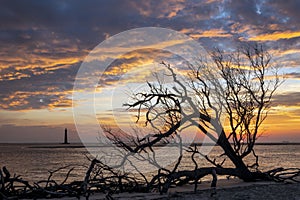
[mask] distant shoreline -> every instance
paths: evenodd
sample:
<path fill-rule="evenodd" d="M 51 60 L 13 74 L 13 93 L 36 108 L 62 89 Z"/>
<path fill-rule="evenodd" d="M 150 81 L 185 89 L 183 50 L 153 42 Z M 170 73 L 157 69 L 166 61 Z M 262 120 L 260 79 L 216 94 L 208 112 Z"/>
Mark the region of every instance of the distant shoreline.
<path fill-rule="evenodd" d="M 72 143 L 68 144 L 58 143 L 0 143 L 0 147 L 2 145 L 26 145 L 26 148 L 50 148 L 48 149 L 57 148 L 75 148 L 73 149 L 80 148 L 92 148 L 107 147 L 111 147 L 114 145 L 101 145 L 94 143 L 90 143 L 85 145 L 81 143 Z M 267 143 L 269 142 L 265 142 L 263 143 L 256 143 L 255 145 L 259 146 L 263 146 L 263 145 L 267 146 L 290 145 L 300 145 L 300 142 L 273 142 Z M 193 143 L 189 145 L 191 146 L 195 146 L 193 145 L 202 146 L 218 146 L 217 144 L 209 143 L 201 144 L 203 143 Z M 166 146 L 163 144 L 159 144 L 161 145 L 154 145 L 157 147 Z M 171 144 L 169 144 L 171 148 L 173 146 L 172 144 Z M 174 146 L 177 146 L 179 144 L 175 144 Z"/>
<path fill-rule="evenodd" d="M 114 146 L 112 145 L 103 145 L 91 144 L 84 145 L 80 143 L 68 144 L 47 144 L 49 145 L 44 144 L 40 144 L 36 143 L 37 144 L 29 144 L 32 145 L 27 147 L 30 148 L 86 148 L 86 147 L 90 148 L 109 147 Z M 273 146 L 284 145 L 300 145 L 300 143 L 294 143 L 288 142 L 286 143 L 257 143 L 254 145 L 262 146 L 266 146 L 266 145 L 270 146 L 275 145 Z M 199 146 L 219 146 L 216 144 L 208 143 L 204 144 L 198 143 L 194 143 L 189 146 L 192 146 L 196 145 Z M 158 147 L 165 146 L 163 145 L 155 145 Z M 176 144 L 173 146 L 177 146 L 177 144 Z M 172 146 L 171 144 L 170 146 Z"/>

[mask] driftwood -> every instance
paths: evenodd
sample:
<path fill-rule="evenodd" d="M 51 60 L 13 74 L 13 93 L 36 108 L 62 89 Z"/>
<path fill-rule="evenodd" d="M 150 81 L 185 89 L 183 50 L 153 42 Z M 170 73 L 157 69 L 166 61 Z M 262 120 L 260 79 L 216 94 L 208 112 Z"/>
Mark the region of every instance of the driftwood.
<path fill-rule="evenodd" d="M 111 198 L 111 194 L 127 191 L 136 192 L 146 192 L 143 182 L 132 176 L 114 169 L 106 165 L 99 160 L 93 159 L 90 163 L 83 181 L 76 181 L 68 182 L 69 175 L 74 171 L 74 167 L 70 166 L 62 167 L 53 171 L 49 171 L 49 177 L 45 180 L 41 180 L 32 184 L 17 176 L 12 177 L 6 167 L 0 170 L 0 199 L 8 199 L 31 198 L 58 198 L 66 196 L 75 197 L 85 196 L 87 199 L 93 192 L 100 192 L 106 194 L 107 198 Z M 58 181 L 52 179 L 53 175 L 64 169 L 68 169 L 68 170 L 63 181 L 59 183 Z"/>
<path fill-rule="evenodd" d="M 0 168 L 0 199 L 36 198 L 46 198 L 75 197 L 85 196 L 88 199 L 90 195 L 97 192 L 105 194 L 107 199 L 112 199 L 112 194 L 123 192 L 150 192 L 154 190 L 158 191 L 162 194 L 167 192 L 170 187 L 183 185 L 188 183 L 195 184 L 195 190 L 200 179 L 209 174 L 213 176 L 211 186 L 213 190 L 211 195 L 214 195 L 217 184 L 217 175 L 238 174 L 237 170 L 233 168 L 212 167 L 202 168 L 197 168 L 193 170 L 173 170 L 159 169 L 156 175 L 152 177 L 150 181 L 145 178 L 144 180 L 137 177 L 132 174 L 124 173 L 116 169 L 109 167 L 99 160 L 93 159 L 90 164 L 82 181 L 77 181 L 67 182 L 69 176 L 74 169 L 74 167 L 70 166 L 63 167 L 53 171 L 49 172 L 50 174 L 47 180 L 42 180 L 32 184 L 18 176 L 11 176 L 10 173 L 6 167 Z M 282 168 L 277 168 L 264 173 L 266 180 L 281 182 L 300 182 L 296 179 L 300 174 L 300 168 L 290 168 L 286 169 Z M 52 179 L 53 174 L 63 169 L 68 169 L 65 179 L 60 183 Z"/>

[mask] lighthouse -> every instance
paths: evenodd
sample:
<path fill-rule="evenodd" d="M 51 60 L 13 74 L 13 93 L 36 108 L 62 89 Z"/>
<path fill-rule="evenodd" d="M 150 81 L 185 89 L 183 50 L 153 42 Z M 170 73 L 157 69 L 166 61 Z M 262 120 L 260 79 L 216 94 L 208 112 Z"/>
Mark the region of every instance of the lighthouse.
<path fill-rule="evenodd" d="M 64 143 L 62 144 L 69 144 L 68 141 L 67 128 L 65 128 L 64 139 Z"/>

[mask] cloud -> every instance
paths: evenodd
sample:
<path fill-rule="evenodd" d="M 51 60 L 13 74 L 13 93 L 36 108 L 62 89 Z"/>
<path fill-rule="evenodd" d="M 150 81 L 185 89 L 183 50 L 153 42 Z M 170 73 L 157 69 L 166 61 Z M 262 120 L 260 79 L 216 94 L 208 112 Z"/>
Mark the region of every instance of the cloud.
<path fill-rule="evenodd" d="M 254 36 L 249 38 L 250 41 L 274 41 L 282 39 L 288 39 L 300 37 L 300 31 L 294 31 L 296 32 L 289 31 L 286 31 L 282 32 L 278 32 L 270 33 Z"/>
<path fill-rule="evenodd" d="M 78 69 L 80 63 L 72 65 L 68 65 L 68 67 L 61 68 L 53 70 L 49 73 L 37 73 L 33 72 L 28 69 L 23 69 L 17 70 L 13 68 L 9 68 L 11 74 L 25 73 L 28 74 L 28 77 L 19 78 L 7 79 L 0 81 L 0 99 L 1 101 L 0 108 L 10 110 L 18 110 L 41 109 L 50 109 L 64 107 L 70 107 L 72 106 L 70 98 L 72 92 L 74 79 Z"/>
<path fill-rule="evenodd" d="M 150 81 L 153 77 L 153 72 L 159 72 L 155 70 L 155 66 L 159 67 L 156 70 L 163 69 L 163 66 L 159 64 L 163 61 L 168 62 L 173 62 L 178 59 L 177 56 L 172 54 L 172 53 L 154 48 L 147 48 L 145 49 L 132 51 L 128 53 L 123 55 L 117 59 L 109 66 L 105 70 L 101 76 L 99 83 L 101 87 L 110 86 L 117 84 L 117 86 L 131 82 L 136 83 L 138 82 L 143 83 L 147 80 Z"/>
<path fill-rule="evenodd" d="M 232 35 L 224 30 L 220 29 L 213 29 L 201 31 L 202 30 L 197 31 L 190 29 L 182 29 L 181 32 L 184 33 L 188 34 L 191 37 L 195 39 L 204 38 L 209 38 L 226 37 L 232 37 Z M 197 32 L 199 33 L 194 33 Z"/>
<path fill-rule="evenodd" d="M 292 73 L 288 73 L 284 74 L 284 77 L 290 79 L 295 79 L 300 80 L 300 72 L 290 72 Z"/>
<path fill-rule="evenodd" d="M 185 43 L 189 42 L 193 39 L 189 38 L 181 38 L 181 36 L 174 36 L 177 38 L 172 38 L 171 35 L 161 34 L 159 38 L 157 35 L 153 35 L 149 34 L 149 38 L 145 39 L 144 38 L 137 41 L 135 37 L 136 32 L 132 31 L 131 34 L 133 34 L 132 36 L 124 34 L 122 38 L 113 39 L 108 43 L 102 46 L 99 46 L 93 50 L 85 60 L 85 62 L 101 61 L 105 61 L 107 59 L 118 59 L 124 57 L 124 55 L 129 56 L 128 52 L 136 51 L 140 49 L 144 52 L 144 49 L 167 49 L 173 47 L 173 48 L 182 45 L 181 48 L 183 48 Z M 157 30 L 158 34 L 161 33 Z M 184 46 L 187 47 L 189 46 Z"/>
<path fill-rule="evenodd" d="M 130 5 L 134 8 L 143 16 L 147 17 L 170 18 L 176 17 L 180 11 L 184 9 L 186 6 L 186 1 L 184 0 L 174 0 L 164 1 L 158 0 L 160 1 L 155 1 L 149 0 L 151 1 L 132 1 L 131 0 Z"/>
<path fill-rule="evenodd" d="M 287 1 L 289 2 L 281 1 L 272 1 L 268 0 L 270 1 L 266 1 L 266 7 L 269 7 L 270 10 L 271 8 L 273 12 L 276 11 L 279 15 L 283 15 L 282 16 L 281 20 L 286 21 L 288 25 L 289 24 L 291 25 L 297 23 L 295 24 L 299 23 L 299 20 L 298 20 L 300 16 L 299 12 L 300 2 L 298 1 Z"/>
<path fill-rule="evenodd" d="M 1 102 L 0 107 L 1 109 L 12 110 L 21 110 L 42 109 L 52 109 L 64 107 L 70 107 L 72 106 L 72 102 L 70 98 L 72 91 L 54 92 L 52 92 L 48 90 L 45 91 L 33 92 L 26 92 L 18 91 L 14 93 L 5 94 L 1 93 Z M 59 90 L 58 86 L 55 90 Z"/>
<path fill-rule="evenodd" d="M 282 52 L 281 54 L 283 55 L 296 54 L 300 54 L 300 49 L 289 49 L 287 50 Z"/>
<path fill-rule="evenodd" d="M 300 92 L 290 92 L 288 93 L 282 94 L 278 94 L 273 97 L 273 106 L 300 106 Z"/>

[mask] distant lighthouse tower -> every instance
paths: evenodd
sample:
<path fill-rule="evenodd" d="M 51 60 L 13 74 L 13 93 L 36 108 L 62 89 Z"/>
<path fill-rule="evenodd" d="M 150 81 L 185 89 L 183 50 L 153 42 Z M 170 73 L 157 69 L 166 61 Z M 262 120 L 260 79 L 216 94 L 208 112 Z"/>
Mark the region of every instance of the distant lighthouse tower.
<path fill-rule="evenodd" d="M 65 128 L 64 141 L 63 145 L 64 144 L 69 144 L 68 141 L 67 128 Z"/>

